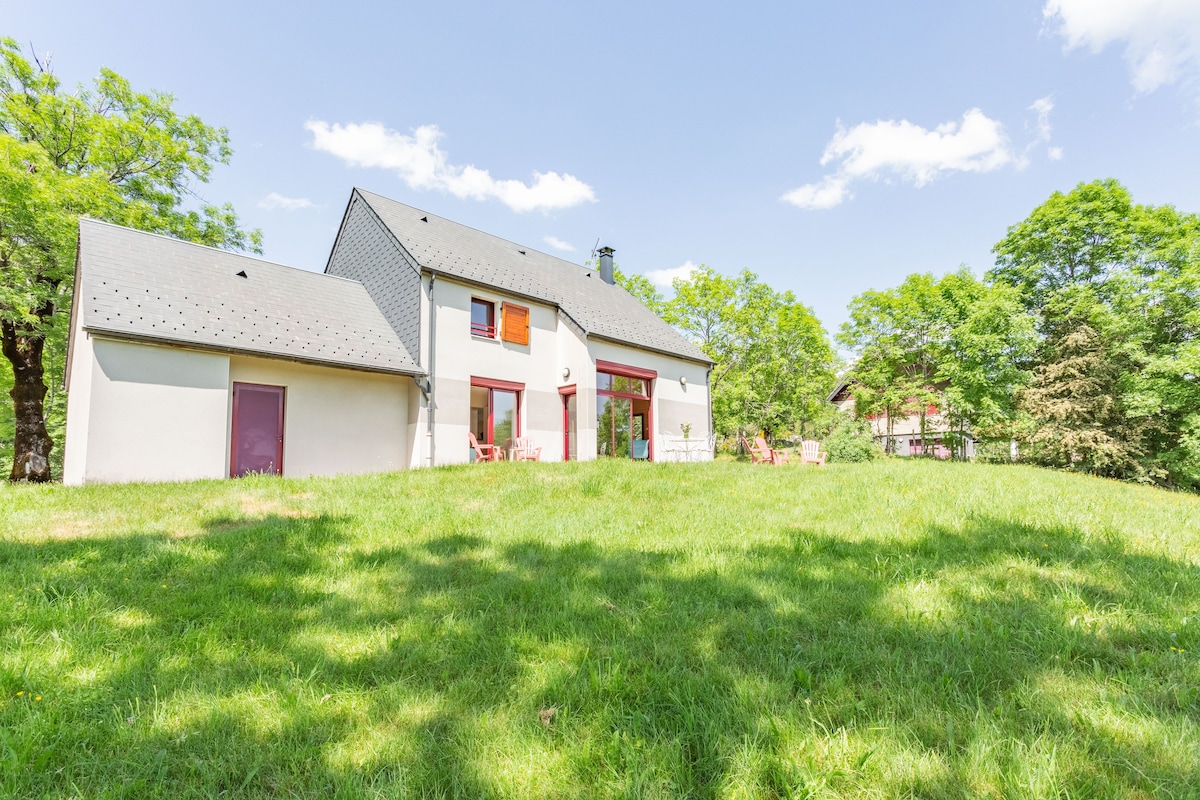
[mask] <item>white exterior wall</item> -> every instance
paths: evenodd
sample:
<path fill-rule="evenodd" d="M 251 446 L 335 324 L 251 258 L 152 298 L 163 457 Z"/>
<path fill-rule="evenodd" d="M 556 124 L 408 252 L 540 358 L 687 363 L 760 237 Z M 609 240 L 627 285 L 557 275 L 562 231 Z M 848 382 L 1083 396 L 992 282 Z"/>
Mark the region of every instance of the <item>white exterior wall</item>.
<path fill-rule="evenodd" d="M 291 476 L 350 474 L 408 468 L 414 456 L 410 444 L 410 394 L 416 390 L 411 378 L 305 365 L 269 359 L 233 356 L 92 337 L 74 330 L 63 482 L 74 485 L 93 482 L 171 481 L 226 477 L 229 473 L 233 382 L 285 386 L 284 475 Z"/>
<path fill-rule="evenodd" d="M 409 388 L 413 381 L 406 377 L 307 365 L 269 359 L 234 356 L 229 358 L 229 386 L 226 398 L 226 417 L 231 425 L 233 382 L 285 386 L 283 475 L 290 476 L 356 474 L 403 469 L 410 465 L 411 457 L 408 434 L 409 416 Z M 225 474 L 228 474 L 228 447 L 227 443 Z M 230 441 L 227 424 L 225 442 Z"/>
<path fill-rule="evenodd" d="M 434 463 L 438 465 L 464 463 L 470 460 L 468 437 L 470 429 L 470 389 L 472 377 L 521 383 L 525 386 L 520 399 L 520 435 L 530 438 L 534 446 L 542 448 L 541 458 L 545 461 L 560 461 L 563 457 L 562 402 L 557 389 L 572 382 L 578 370 L 571 367 L 571 381 L 562 380 L 562 370 L 569 364 L 560 364 L 558 339 L 561 332 L 556 308 L 490 291 L 479 289 L 439 277 L 433 285 L 433 302 L 436 307 L 428 318 L 436 317 L 436 330 L 432 339 L 436 351 L 431 362 L 436 403 L 434 411 Z M 529 345 L 520 345 L 470 334 L 470 314 L 472 297 L 495 303 L 495 320 L 500 323 L 502 302 L 510 302 L 528 308 L 530 313 Z"/>
<path fill-rule="evenodd" d="M 430 364 L 435 397 L 434 462 L 439 465 L 469 462 L 470 384 L 472 377 L 524 384 L 521 400 L 521 435 L 531 438 L 535 447 L 542 447 L 542 461 L 564 460 L 563 401 L 559 390 L 574 385 L 577 397 L 577 447 L 581 461 L 596 458 L 596 359 L 658 371 L 652 398 L 653 450 L 656 461 L 668 459 L 661 444 L 662 435 L 681 439 L 680 422 L 691 422 L 691 439 L 706 443 L 711 435 L 706 365 L 607 342 L 584 340 L 556 308 L 438 277 L 433 284 L 433 301 L 437 308 L 424 319 L 436 318 L 435 336 L 423 338 L 436 350 Z M 495 303 L 497 323 L 504 301 L 530 308 L 530 345 L 520 345 L 470 335 L 470 310 L 473 297 Z M 711 458 L 711 449 L 706 449 L 693 458 Z M 429 463 L 427 450 L 422 463 Z"/>
<path fill-rule="evenodd" d="M 68 402 L 67 441 L 64 468 L 64 483 L 148 481 L 170 481 L 220 477 L 227 474 L 227 426 L 229 383 L 229 360 L 228 356 L 96 338 L 75 330 L 71 383 Z"/>

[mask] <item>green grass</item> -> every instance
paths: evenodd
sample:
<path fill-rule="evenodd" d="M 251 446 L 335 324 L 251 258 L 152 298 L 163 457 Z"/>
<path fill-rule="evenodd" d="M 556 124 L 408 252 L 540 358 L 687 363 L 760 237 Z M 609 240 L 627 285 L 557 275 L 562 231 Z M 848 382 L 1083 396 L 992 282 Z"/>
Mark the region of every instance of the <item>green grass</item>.
<path fill-rule="evenodd" d="M 738 464 L 499 464 L 337 480 L 254 479 L 164 486 L 5 487 L 0 500 L 0 797 L 538 797 L 1197 797 L 1200 785 L 1200 498 L 1027 468 L 891 461 L 876 464 L 774 469 Z"/>

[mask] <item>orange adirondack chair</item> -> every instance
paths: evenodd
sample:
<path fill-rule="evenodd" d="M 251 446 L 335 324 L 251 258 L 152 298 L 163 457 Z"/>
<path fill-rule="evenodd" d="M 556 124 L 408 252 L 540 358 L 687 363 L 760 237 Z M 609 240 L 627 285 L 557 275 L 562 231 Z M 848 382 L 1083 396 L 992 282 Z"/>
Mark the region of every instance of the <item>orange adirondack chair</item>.
<path fill-rule="evenodd" d="M 764 437 L 755 437 L 756 444 L 762 451 L 770 453 L 772 464 L 779 465 L 786 463 L 790 463 L 787 453 L 782 450 L 769 447 L 766 442 Z"/>
<path fill-rule="evenodd" d="M 479 443 L 474 433 L 469 432 L 469 442 L 476 456 L 475 463 L 480 463 L 490 461 L 497 461 L 501 460 L 503 451 L 491 444 Z"/>
<path fill-rule="evenodd" d="M 753 464 L 771 464 L 775 463 L 772 450 L 764 445 L 761 449 L 757 444 L 757 439 L 755 446 L 751 446 L 745 437 L 740 437 L 742 445 L 750 455 Z"/>
<path fill-rule="evenodd" d="M 820 442 L 813 440 L 803 440 L 801 446 L 801 465 L 808 463 L 813 463 L 822 467 L 825 463 L 827 452 L 820 450 Z"/>

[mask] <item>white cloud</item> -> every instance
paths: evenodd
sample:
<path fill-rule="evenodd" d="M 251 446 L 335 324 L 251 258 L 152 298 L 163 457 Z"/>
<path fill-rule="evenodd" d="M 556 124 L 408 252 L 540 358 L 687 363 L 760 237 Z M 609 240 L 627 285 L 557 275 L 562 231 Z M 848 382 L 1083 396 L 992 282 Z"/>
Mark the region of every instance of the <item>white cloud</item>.
<path fill-rule="evenodd" d="M 696 264 L 689 260 L 675 268 L 649 271 L 645 273 L 645 277 L 657 286 L 666 287 L 671 287 L 675 279 L 686 280 L 699 269 Z"/>
<path fill-rule="evenodd" d="M 883 120 L 872 123 L 863 123 L 848 129 L 839 124 L 820 161 L 822 165 L 837 164 L 836 171 L 818 183 L 802 186 L 783 195 L 782 200 L 804 208 L 823 209 L 838 205 L 849 197 L 849 186 L 852 181 L 893 176 L 921 187 L 947 172 L 989 172 L 1008 165 L 1021 165 L 1021 158 L 1012 152 L 1003 124 L 986 116 L 978 109 L 971 109 L 964 114 L 961 121 L 950 121 L 930 130 L 907 121 Z"/>
<path fill-rule="evenodd" d="M 849 197 L 848 182 L 847 178 L 839 176 L 827 176 L 823 181 L 817 184 L 810 184 L 802 186 L 783 195 L 781 199 L 802 208 L 818 210 L 831 208 L 840 204 Z"/>
<path fill-rule="evenodd" d="M 549 235 L 542 237 L 544 242 L 554 249 L 566 252 L 573 252 L 576 248 L 571 244 L 551 235 Z"/>
<path fill-rule="evenodd" d="M 1125 43 L 1124 57 L 1130 69 L 1133 85 L 1140 92 L 1151 92 L 1164 85 L 1184 79 L 1200 77 L 1200 4 L 1194 0 L 1046 0 L 1043 11 L 1046 21 L 1058 21 L 1058 33 L 1064 37 L 1068 49 L 1086 46 L 1096 53 L 1118 40 Z"/>
<path fill-rule="evenodd" d="M 257 206 L 261 209 L 271 210 L 280 209 L 288 211 L 292 211 L 316 207 L 315 204 L 310 200 L 306 198 L 292 198 L 281 195 L 275 192 L 271 192 L 258 202 Z"/>
<path fill-rule="evenodd" d="M 1047 155 L 1050 160 L 1061 160 L 1063 153 L 1063 148 L 1056 146 L 1049 146 L 1052 136 L 1052 126 L 1049 120 L 1050 114 L 1054 108 L 1054 104 L 1050 96 L 1046 96 L 1035 101 L 1028 109 L 1037 112 L 1037 120 L 1035 124 L 1035 137 L 1026 147 L 1022 154 L 1021 165 L 1025 165 L 1029 153 L 1041 144 L 1047 144 Z"/>
<path fill-rule="evenodd" d="M 592 188 L 572 175 L 553 172 L 534 172 L 532 183 L 527 184 L 517 180 L 497 180 L 488 171 L 471 165 L 461 166 L 450 164 L 446 153 L 437 145 L 442 134 L 436 125 L 420 126 L 411 137 L 389 129 L 378 123 L 342 124 L 311 120 L 304 125 L 313 135 L 312 147 L 332 154 L 352 166 L 382 168 L 396 171 L 409 187 L 418 190 L 441 190 L 458 198 L 480 200 L 497 199 L 516 212 L 567 208 L 596 199 Z"/>

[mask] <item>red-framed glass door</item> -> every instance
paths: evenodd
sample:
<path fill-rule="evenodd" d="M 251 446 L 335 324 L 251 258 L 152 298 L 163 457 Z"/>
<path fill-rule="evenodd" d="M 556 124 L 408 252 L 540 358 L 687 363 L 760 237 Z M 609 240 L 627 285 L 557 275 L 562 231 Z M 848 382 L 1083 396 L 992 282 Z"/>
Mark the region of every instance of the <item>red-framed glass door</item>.
<path fill-rule="evenodd" d="M 573 461 L 578 460 L 578 401 L 577 386 L 560 387 L 559 392 L 563 402 L 563 451 L 564 461 Z"/>
<path fill-rule="evenodd" d="M 504 448 L 522 434 L 520 403 L 525 384 L 486 378 L 471 377 L 471 428 L 480 442 Z"/>
<path fill-rule="evenodd" d="M 597 456 L 653 460 L 653 384 L 657 377 L 657 371 L 597 359 L 596 423 L 597 427 Z"/>

